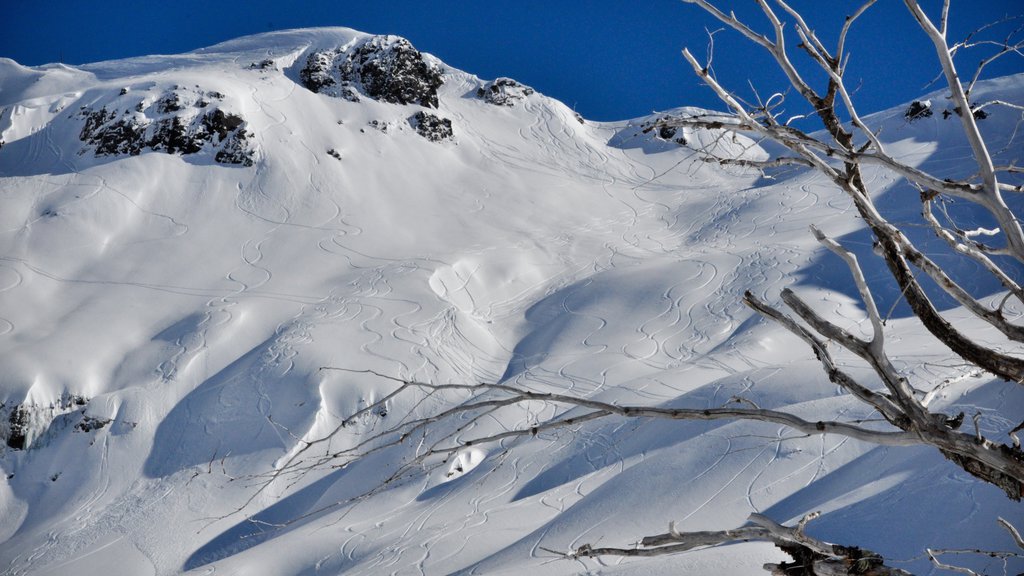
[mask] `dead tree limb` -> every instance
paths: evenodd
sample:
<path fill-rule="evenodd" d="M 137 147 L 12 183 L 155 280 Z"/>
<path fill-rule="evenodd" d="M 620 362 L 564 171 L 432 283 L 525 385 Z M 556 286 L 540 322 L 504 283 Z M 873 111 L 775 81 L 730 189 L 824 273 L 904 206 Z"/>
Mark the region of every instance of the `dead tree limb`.
<path fill-rule="evenodd" d="M 793 558 L 792 562 L 765 565 L 765 570 L 778 575 L 831 576 L 846 575 L 889 576 L 909 576 L 908 572 L 886 565 L 882 557 L 868 550 L 824 542 L 809 536 L 804 531 L 807 523 L 817 517 L 817 513 L 806 515 L 793 527 L 784 526 L 761 514 L 755 513 L 749 516 L 747 525 L 732 530 L 693 532 L 678 532 L 671 522 L 667 533 L 644 537 L 635 547 L 625 548 L 604 547 L 596 548 L 586 543 L 564 556 L 571 558 L 609 556 L 644 557 L 658 556 L 677 553 L 700 548 L 754 541 L 771 542 Z"/>

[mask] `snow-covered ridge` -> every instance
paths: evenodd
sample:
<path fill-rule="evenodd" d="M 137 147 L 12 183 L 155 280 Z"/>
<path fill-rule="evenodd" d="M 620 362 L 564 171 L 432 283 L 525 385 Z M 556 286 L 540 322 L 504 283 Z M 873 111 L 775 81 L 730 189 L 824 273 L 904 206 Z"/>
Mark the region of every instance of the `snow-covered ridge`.
<path fill-rule="evenodd" d="M 612 124 L 584 121 L 565 105 L 511 79 L 486 81 L 419 52 L 406 40 L 336 28 L 271 32 L 188 53 L 89 64 L 30 68 L 0 60 L 0 418 L 0 436 L 0 573 L 305 573 L 563 573 L 584 570 L 544 554 L 586 541 L 618 544 L 676 521 L 679 529 L 727 529 L 758 509 L 784 522 L 812 508 L 824 510 L 820 536 L 908 559 L 954 530 L 957 547 L 1002 542 L 1006 535 L 981 519 L 1004 504 L 1000 496 L 971 483 L 930 452 L 881 449 L 832 438 L 799 438 L 770 426 L 599 422 L 569 433 L 465 450 L 444 466 L 395 483 L 356 504 L 335 505 L 375 488 L 416 446 L 401 446 L 339 471 L 323 465 L 254 493 L 257 479 L 392 390 L 394 384 L 362 370 L 439 382 L 501 381 L 604 399 L 672 405 L 721 406 L 731 395 L 804 414 L 848 414 L 860 408 L 824 385 L 810 351 L 739 304 L 747 288 L 770 297 L 796 282 L 855 326 L 860 315 L 841 267 L 827 266 L 806 228 L 811 221 L 869 254 L 846 200 L 815 175 L 791 168 L 767 174 L 709 165 L 694 148 L 766 159 L 766 147 L 739 134 L 647 129 L 665 114 L 703 114 L 688 107 Z M 967 151 L 941 114 L 907 123 L 903 107 L 873 117 L 892 151 L 919 163 L 962 169 Z M 1003 392 L 946 360 L 929 357 L 926 339 L 896 316 L 891 324 L 909 376 L 924 373 L 951 382 L 933 401 L 951 411 Z M 398 398 L 354 421 L 321 447 L 341 451 L 407 415 L 438 412 L 450 398 Z M 776 552 L 754 545 L 688 555 L 682 570 L 755 574 Z M 529 425 L 551 414 L 506 410 L 474 425 L 473 432 Z M 924 519 L 898 541 L 877 533 L 877 516 L 914 514 Z M 1016 116 L 996 109 L 983 126 L 1008 155 Z M 1020 103 L 1024 89 L 1020 75 L 979 86 L 977 92 Z M 868 175 L 890 208 L 913 212 L 889 174 Z M 656 562 L 601 568 L 610 575 L 681 567 Z M 1024 400 L 1011 392 L 1001 404 L 1019 413 Z M 449 422 L 440 434 L 468 432 Z"/>

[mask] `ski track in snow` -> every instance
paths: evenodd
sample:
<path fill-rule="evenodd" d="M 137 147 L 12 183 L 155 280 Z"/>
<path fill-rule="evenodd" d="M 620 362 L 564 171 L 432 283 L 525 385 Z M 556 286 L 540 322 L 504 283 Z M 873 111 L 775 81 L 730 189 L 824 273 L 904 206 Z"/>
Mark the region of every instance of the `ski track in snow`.
<path fill-rule="evenodd" d="M 14 267 L 4 264 L 0 264 L 0 294 L 13 290 L 20 286 L 24 281 L 24 277 Z M 0 336 L 9 334 L 15 330 L 15 324 L 6 318 L 0 316 Z"/>

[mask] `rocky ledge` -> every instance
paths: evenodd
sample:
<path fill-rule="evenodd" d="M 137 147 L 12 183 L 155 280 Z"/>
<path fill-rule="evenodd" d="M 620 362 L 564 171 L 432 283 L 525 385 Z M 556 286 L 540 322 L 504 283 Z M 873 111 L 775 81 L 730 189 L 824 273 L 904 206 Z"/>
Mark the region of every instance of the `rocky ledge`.
<path fill-rule="evenodd" d="M 18 450 L 25 450 L 30 448 L 46 435 L 60 417 L 67 414 L 78 413 L 83 414 L 88 401 L 85 397 L 76 394 L 64 393 L 56 402 L 43 405 L 29 402 L 17 404 L 0 403 L 0 437 L 9 449 Z"/>
<path fill-rule="evenodd" d="M 442 69 L 431 63 L 403 37 L 389 36 L 371 36 L 348 50 L 336 49 L 311 53 L 299 74 L 302 84 L 311 91 L 358 102 L 360 94 L 379 101 L 397 104 L 416 104 L 427 107 L 438 108 L 437 90 L 443 84 Z"/>
<path fill-rule="evenodd" d="M 77 115 L 85 121 L 78 138 L 87 146 L 83 153 L 91 149 L 95 156 L 136 155 L 148 150 L 189 156 L 209 149 L 218 163 L 248 166 L 254 165 L 253 152 L 248 140 L 253 135 L 246 131 L 246 123 L 240 115 L 225 111 L 220 107 L 225 95 L 212 91 L 188 90 L 176 87 L 155 98 L 145 97 L 133 106 L 124 104 L 126 98 L 132 99 L 129 89 L 123 89 L 118 99 L 97 109 L 83 107 Z"/>

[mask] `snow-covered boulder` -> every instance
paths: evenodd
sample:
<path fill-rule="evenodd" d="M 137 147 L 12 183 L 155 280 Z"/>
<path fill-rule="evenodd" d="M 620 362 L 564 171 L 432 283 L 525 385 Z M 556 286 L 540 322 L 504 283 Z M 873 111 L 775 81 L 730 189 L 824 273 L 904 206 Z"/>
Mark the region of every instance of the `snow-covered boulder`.
<path fill-rule="evenodd" d="M 510 78 L 500 77 L 488 83 L 477 90 L 477 96 L 483 99 L 488 103 L 501 106 L 514 106 L 516 102 L 524 100 L 535 92 L 533 89 L 518 82 Z"/>

